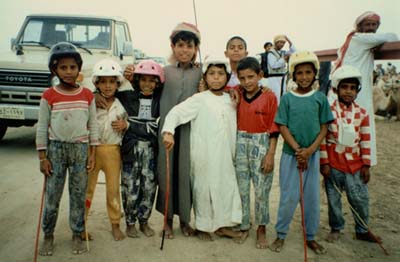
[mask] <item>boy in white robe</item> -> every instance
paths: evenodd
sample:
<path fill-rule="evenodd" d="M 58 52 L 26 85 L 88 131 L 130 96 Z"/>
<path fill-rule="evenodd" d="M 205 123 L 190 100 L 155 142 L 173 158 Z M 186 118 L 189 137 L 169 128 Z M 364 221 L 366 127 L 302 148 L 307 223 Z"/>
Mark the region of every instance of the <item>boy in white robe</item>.
<path fill-rule="evenodd" d="M 171 109 L 167 115 L 161 133 L 163 137 L 163 142 L 167 150 L 171 150 L 174 145 L 174 131 L 177 126 L 190 122 L 191 126 L 190 140 L 191 146 L 190 154 L 191 164 L 191 180 L 195 218 L 195 227 L 201 240 L 214 240 L 210 233 L 214 232 L 219 235 L 235 238 L 240 237 L 242 233 L 233 231 L 231 227 L 241 223 L 242 217 L 241 203 L 234 167 L 236 135 L 236 105 L 231 100 L 228 94 L 223 91 L 229 79 L 230 68 L 228 62 L 225 58 L 217 59 L 210 57 L 203 66 L 203 77 L 208 90 L 194 95 Z"/>

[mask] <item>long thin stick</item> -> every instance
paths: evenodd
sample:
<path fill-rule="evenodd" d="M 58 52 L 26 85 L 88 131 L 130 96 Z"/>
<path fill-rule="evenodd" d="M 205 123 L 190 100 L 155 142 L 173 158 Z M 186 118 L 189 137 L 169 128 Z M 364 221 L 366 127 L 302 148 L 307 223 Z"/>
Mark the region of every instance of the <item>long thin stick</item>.
<path fill-rule="evenodd" d="M 197 13 L 196 7 L 195 0 L 192 1 L 194 14 L 195 22 L 196 27 L 198 28 Z M 201 64 L 202 61 L 201 56 L 201 52 L 199 47 L 198 51 L 199 53 L 199 60 Z"/>
<path fill-rule="evenodd" d="M 300 184 L 300 197 L 301 213 L 302 225 L 303 237 L 304 255 L 304 261 L 306 262 L 307 260 L 307 256 L 306 231 L 305 221 L 304 212 L 304 203 L 303 184 L 303 174 L 301 170 L 299 168 Z"/>
<path fill-rule="evenodd" d="M 367 224 L 365 222 L 360 216 L 357 212 L 352 206 L 349 202 L 349 204 L 350 208 L 354 214 L 355 214 L 358 219 L 365 228 L 368 228 L 368 232 L 370 235 L 380 247 L 383 251 L 385 254 L 389 256 L 389 255 L 388 251 L 384 248 L 382 244 L 372 232 L 369 228 Z M 332 182 L 336 191 L 342 196 L 340 197 L 344 198 L 343 194 L 337 186 L 335 182 L 333 180 Z"/>
<path fill-rule="evenodd" d="M 46 185 L 46 176 L 44 176 L 44 179 L 42 192 L 40 210 L 39 215 L 39 219 L 37 228 L 35 245 L 34 258 L 34 262 L 36 262 L 37 261 L 38 249 L 39 238 L 40 234 L 41 222 L 42 214 L 43 212 L 44 200 Z"/>
<path fill-rule="evenodd" d="M 162 239 L 161 243 L 160 250 L 163 250 L 164 241 L 165 237 L 165 233 L 167 225 L 168 211 L 169 196 L 170 184 L 170 170 L 169 151 L 170 150 L 166 149 L 166 187 L 165 198 L 164 217 L 164 222 L 162 235 Z"/>

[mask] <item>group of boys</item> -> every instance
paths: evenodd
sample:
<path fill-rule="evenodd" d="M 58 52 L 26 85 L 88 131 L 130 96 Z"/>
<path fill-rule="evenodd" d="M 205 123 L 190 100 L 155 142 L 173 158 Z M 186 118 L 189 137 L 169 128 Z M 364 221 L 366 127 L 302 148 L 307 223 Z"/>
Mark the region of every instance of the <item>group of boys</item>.
<path fill-rule="evenodd" d="M 329 221 L 331 228 L 328 241 L 336 241 L 345 223 L 341 213 L 340 190 L 346 189 L 349 200 L 358 214 L 356 221 L 356 239 L 374 242 L 381 240 L 371 236 L 366 225 L 368 221 L 368 193 L 369 169 L 371 165 L 370 148 L 370 130 L 368 113 L 354 101 L 363 86 L 364 78 L 356 68 L 348 66 L 338 67 L 333 76 L 332 86 L 339 97 L 330 107 L 331 111 L 318 121 L 318 130 L 307 147 L 296 142 L 297 136 L 287 124 L 292 121 L 285 110 L 297 97 L 307 98 L 309 96 L 317 97 L 310 103 L 310 110 L 319 101 L 325 100 L 308 89 L 314 84 L 320 64 L 313 54 L 298 52 L 293 54 L 292 66 L 289 70 L 298 87 L 298 91 L 289 92 L 293 97 L 286 96 L 279 108 L 275 122 L 284 138 L 287 149 L 289 162 L 293 162 L 293 168 L 285 167 L 285 161 L 281 160 L 281 169 L 290 173 L 312 169 L 319 174 L 319 162 L 326 186 L 329 206 Z M 70 192 L 71 204 L 71 228 L 73 232 L 73 252 L 77 254 L 85 252 L 79 241 L 80 235 L 84 231 L 84 204 L 87 180 L 83 174 L 94 169 L 94 158 L 93 147 L 99 144 L 95 121 L 95 108 L 93 95 L 76 85 L 76 77 L 82 66 L 82 61 L 76 56 L 64 56 L 50 61 L 49 69 L 60 78 L 60 85 L 43 94 L 38 130 L 37 144 L 42 172 L 47 176 L 45 213 L 43 217 L 43 227 L 46 238 L 52 241 L 62 189 L 58 185 L 64 185 L 66 170 L 69 170 L 70 187 L 75 190 Z M 158 189 L 157 210 L 164 214 L 166 187 L 172 188 L 167 213 L 166 238 L 173 238 L 173 214 L 179 215 L 181 232 L 186 236 L 194 235 L 195 231 L 189 224 L 192 204 L 190 178 L 190 124 L 184 124 L 177 129 L 174 136 L 176 144 L 172 152 L 170 169 L 172 176 L 168 186 L 166 178 L 165 150 L 159 150 L 157 167 Z M 200 33 L 196 27 L 187 23 L 181 23 L 175 28 L 170 37 L 174 63 L 165 67 L 165 82 L 160 97 L 159 112 L 162 126 L 166 116 L 171 108 L 197 92 L 202 72 L 194 63 L 200 43 Z M 270 247 L 274 251 L 279 252 L 282 248 L 294 209 L 290 208 L 292 214 L 286 214 L 283 188 L 289 189 L 281 183 L 281 198 L 278 217 L 277 229 L 278 237 Z M 314 240 L 316 228 L 307 239 L 308 246 L 317 253 L 325 253 L 325 249 Z M 124 73 L 125 78 L 132 80 L 134 69 L 128 67 Z M 318 227 L 319 217 L 315 220 L 315 213 L 313 215 L 312 228 Z M 305 209 L 312 208 L 309 204 L 319 200 L 319 196 L 309 203 L 305 199 Z M 280 36 L 275 43 L 290 41 L 284 36 Z M 279 98 L 281 97 L 283 80 L 279 79 Z M 58 204 L 50 201 L 56 190 Z M 316 153 L 321 142 L 321 161 Z M 61 182 L 50 178 L 59 173 Z M 161 135 L 157 145 L 162 146 Z M 311 64 L 313 67 L 298 67 Z M 295 207 L 299 200 L 296 195 Z M 126 129 L 125 125 L 116 129 Z M 50 149 L 46 148 L 49 139 Z M 90 141 L 91 150 L 87 145 Z M 318 168 L 313 169 L 318 162 Z M 248 230 L 248 220 L 245 224 Z M 52 255 L 52 250 L 47 255 Z"/>

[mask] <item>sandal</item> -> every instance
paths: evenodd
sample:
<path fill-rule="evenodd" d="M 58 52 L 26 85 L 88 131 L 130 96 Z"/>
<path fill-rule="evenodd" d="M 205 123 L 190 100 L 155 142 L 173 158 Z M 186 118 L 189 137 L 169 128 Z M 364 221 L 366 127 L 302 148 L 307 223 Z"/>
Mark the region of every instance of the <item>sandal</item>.
<path fill-rule="evenodd" d="M 238 244 L 243 244 L 245 242 L 249 235 L 249 231 L 247 230 L 243 231 L 241 231 L 241 233 L 239 237 L 234 237 L 232 238 L 233 242 L 237 243 Z"/>
<path fill-rule="evenodd" d="M 284 244 L 285 239 L 284 241 L 284 239 L 276 238 L 275 240 L 269 247 L 270 250 L 278 253 L 282 251 Z"/>
<path fill-rule="evenodd" d="M 327 252 L 325 248 L 321 245 L 319 244 L 314 240 L 308 240 L 307 242 L 307 246 L 317 254 L 325 254 Z"/>
<path fill-rule="evenodd" d="M 340 231 L 338 230 L 331 230 L 331 232 L 329 233 L 325 239 L 328 243 L 333 243 L 339 240 L 340 236 Z"/>

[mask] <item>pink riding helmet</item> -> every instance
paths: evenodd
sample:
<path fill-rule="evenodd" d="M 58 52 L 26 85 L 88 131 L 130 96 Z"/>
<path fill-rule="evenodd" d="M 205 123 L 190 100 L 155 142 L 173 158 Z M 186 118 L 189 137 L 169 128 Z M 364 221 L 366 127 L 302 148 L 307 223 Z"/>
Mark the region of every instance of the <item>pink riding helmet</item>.
<path fill-rule="evenodd" d="M 135 69 L 134 73 L 137 74 L 154 75 L 159 77 L 161 83 L 164 83 L 165 79 L 164 72 L 163 68 L 157 63 L 152 60 L 142 60 L 135 68 Z"/>

